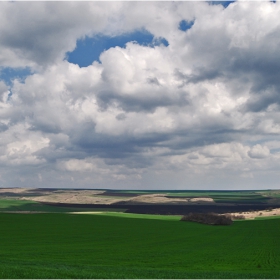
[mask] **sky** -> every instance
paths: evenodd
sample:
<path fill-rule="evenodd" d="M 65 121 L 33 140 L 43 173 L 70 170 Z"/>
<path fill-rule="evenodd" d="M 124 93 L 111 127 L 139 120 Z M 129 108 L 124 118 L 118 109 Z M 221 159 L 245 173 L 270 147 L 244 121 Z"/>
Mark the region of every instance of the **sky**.
<path fill-rule="evenodd" d="M 0 187 L 129 189 L 158 190 L 213 190 L 280 189 L 280 184 L 280 27 L 280 3 L 267 1 L 255 2 L 176 1 L 138 2 L 16 2 L 0 2 Z"/>

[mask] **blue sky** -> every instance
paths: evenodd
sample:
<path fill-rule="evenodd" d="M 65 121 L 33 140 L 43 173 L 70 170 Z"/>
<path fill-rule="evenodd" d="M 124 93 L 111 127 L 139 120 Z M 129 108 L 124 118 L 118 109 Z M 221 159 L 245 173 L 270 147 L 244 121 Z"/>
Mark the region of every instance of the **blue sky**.
<path fill-rule="evenodd" d="M 68 62 L 79 65 L 81 67 L 86 67 L 90 65 L 95 61 L 100 62 L 99 58 L 101 53 L 111 48 L 117 47 L 125 48 L 126 43 L 130 42 L 134 42 L 140 45 L 153 47 L 162 44 L 168 47 L 168 41 L 164 38 L 160 37 L 158 38 L 148 31 L 142 28 L 134 31 L 122 34 L 118 36 L 111 36 L 100 34 L 91 37 L 87 36 L 76 40 L 76 46 L 74 50 L 65 54 L 65 58 Z M 12 85 L 13 80 L 24 81 L 26 77 L 35 73 L 28 67 L 4 67 L 0 69 L 0 79 L 10 86 Z M 193 26 L 194 21 L 187 21 L 183 19 L 178 23 L 178 29 L 185 32 Z M 235 1 L 209 1 L 208 3 L 212 5 L 221 5 L 226 8 L 229 4 Z"/>
<path fill-rule="evenodd" d="M 125 47 L 126 43 L 131 42 L 135 42 L 140 45 L 148 46 L 156 46 L 162 44 L 168 47 L 168 41 L 164 38 L 156 38 L 153 34 L 148 31 L 144 29 L 139 29 L 132 32 L 127 33 L 116 36 L 111 36 L 100 34 L 90 37 L 86 36 L 80 39 L 77 39 L 76 44 L 74 51 L 68 52 L 65 54 L 65 58 L 68 62 L 72 63 L 77 64 L 81 67 L 86 67 L 90 65 L 95 61 L 100 62 L 99 57 L 102 52 L 117 46 L 123 48 Z M 0 69 L 0 80 L 4 81 L 6 84 L 11 85 L 14 79 L 18 79 L 19 81 L 23 81 L 26 77 L 33 74 L 33 73 L 29 67 L 22 67 L 18 68 L 10 67 L 4 67 Z M 178 28 L 183 31 L 186 31 L 191 28 L 195 21 L 187 21 L 183 19 L 179 23 Z M 208 1 L 209 4 L 214 5 L 221 5 L 226 8 L 230 4 L 235 2 L 233 1 Z"/>
<path fill-rule="evenodd" d="M 194 21 L 189 21 L 184 20 L 180 21 L 179 25 L 179 29 L 182 31 L 186 31 L 192 27 L 194 23 Z"/>
<path fill-rule="evenodd" d="M 4 81 L 7 85 L 11 86 L 13 81 L 14 80 L 16 79 L 23 82 L 26 78 L 28 76 L 32 75 L 32 72 L 30 68 L 19 68 L 5 67 L 1 69 L 0 70 L 0 80 Z"/>
<path fill-rule="evenodd" d="M 129 189 L 267 189 L 279 188 L 280 146 L 279 50 L 280 26 L 279 18 L 280 6 L 278 2 L 187 1 L 173 2 L 72 2 L 1 2 L 0 21 L 0 187 L 120 188 Z"/>
<path fill-rule="evenodd" d="M 138 30 L 131 33 L 123 34 L 119 36 L 114 36 L 114 37 L 99 35 L 92 37 L 87 37 L 77 40 L 76 47 L 74 51 L 66 54 L 66 58 L 68 62 L 72 63 L 77 64 L 81 67 L 86 67 L 90 65 L 95 61 L 100 62 L 99 58 L 101 53 L 111 48 L 119 47 L 124 49 L 127 42 L 134 42 L 140 45 L 153 47 L 162 44 L 168 47 L 168 42 L 163 38 L 156 38 L 149 32 L 145 30 Z"/>

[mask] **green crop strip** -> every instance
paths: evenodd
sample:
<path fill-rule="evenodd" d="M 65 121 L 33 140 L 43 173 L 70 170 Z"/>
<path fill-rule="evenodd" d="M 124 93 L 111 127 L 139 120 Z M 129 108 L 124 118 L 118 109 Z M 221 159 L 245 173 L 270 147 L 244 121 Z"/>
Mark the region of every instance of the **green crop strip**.
<path fill-rule="evenodd" d="M 102 209 L 103 210 L 99 212 L 95 212 L 95 208 L 93 213 L 90 212 L 82 214 L 91 214 L 104 216 L 108 216 L 124 218 L 143 219 L 165 220 L 179 221 L 180 220 L 182 216 L 178 215 L 161 215 L 147 214 L 143 214 L 125 213 L 120 212 L 105 211 Z M 79 214 L 79 212 L 77 212 L 73 214 Z"/>
<path fill-rule="evenodd" d="M 131 278 L 255 278 L 280 278 L 280 219 L 272 219 L 237 222 L 230 226 L 211 226 L 188 222 L 149 219 L 139 218 L 140 219 L 95 215 L 41 214 L 12 214 L 0 213 L 0 222 L 1 226 L 0 237 L 0 278 Z"/>
<path fill-rule="evenodd" d="M 65 207 L 61 207 L 42 204 L 34 201 L 24 200 L 1 199 L 0 202 L 0 212 L 5 212 L 10 211 L 8 212 L 19 211 L 17 212 L 26 211 L 40 212 L 61 213 L 73 212 L 104 211 L 124 212 L 127 209 L 100 208 L 102 209 L 96 208 L 85 208 Z"/>

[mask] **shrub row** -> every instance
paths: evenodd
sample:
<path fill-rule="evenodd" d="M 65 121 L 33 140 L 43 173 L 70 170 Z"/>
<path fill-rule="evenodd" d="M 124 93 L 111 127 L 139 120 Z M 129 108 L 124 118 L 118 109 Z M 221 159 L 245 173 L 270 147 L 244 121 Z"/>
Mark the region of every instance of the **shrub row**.
<path fill-rule="evenodd" d="M 220 215 L 213 213 L 190 213 L 186 215 L 184 215 L 181 219 L 181 221 L 191 221 L 205 224 L 214 225 L 230 225 L 232 224 L 232 220 L 231 217 L 224 215 Z"/>
<path fill-rule="evenodd" d="M 224 214 L 224 215 L 232 220 L 240 220 L 245 219 L 245 216 L 244 215 L 230 214 Z"/>

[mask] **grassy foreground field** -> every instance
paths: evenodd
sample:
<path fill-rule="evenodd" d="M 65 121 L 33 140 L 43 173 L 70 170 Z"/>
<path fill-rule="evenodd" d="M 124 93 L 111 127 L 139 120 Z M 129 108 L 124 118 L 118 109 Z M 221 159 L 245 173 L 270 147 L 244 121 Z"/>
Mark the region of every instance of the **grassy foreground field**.
<path fill-rule="evenodd" d="M 234 222 L 232 226 L 211 226 L 175 220 L 135 219 L 101 215 L 73 215 L 60 213 L 30 214 L 16 214 L 0 213 L 0 238 L 1 242 L 0 251 L 0 278 L 280 278 L 280 219 L 255 220 Z"/>

